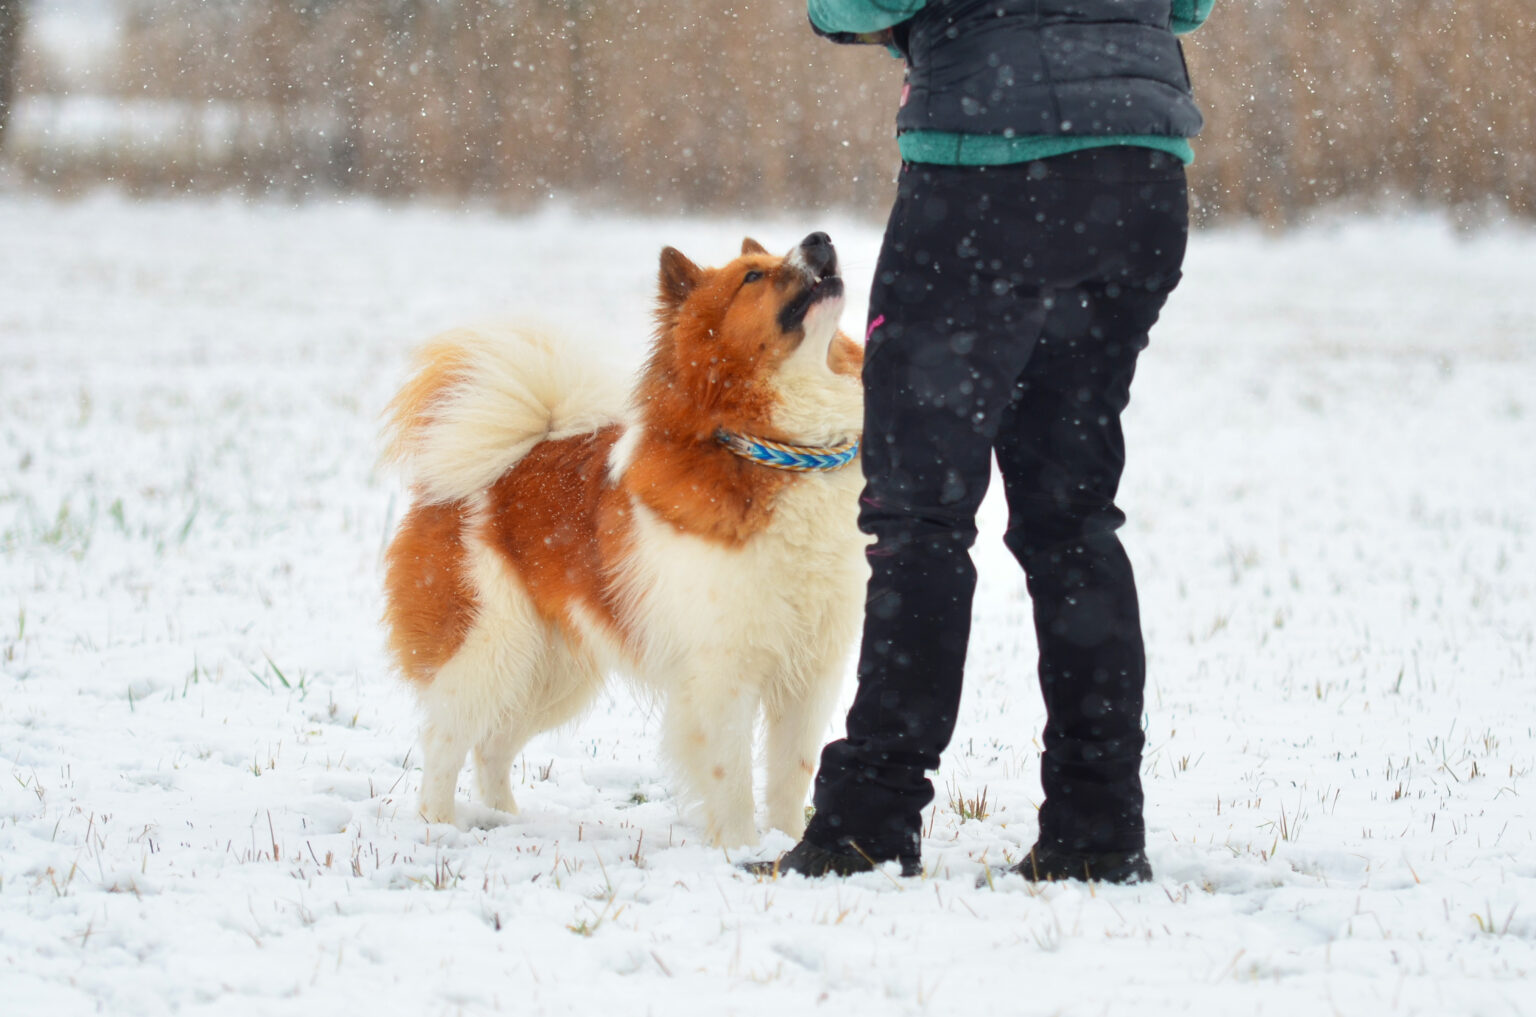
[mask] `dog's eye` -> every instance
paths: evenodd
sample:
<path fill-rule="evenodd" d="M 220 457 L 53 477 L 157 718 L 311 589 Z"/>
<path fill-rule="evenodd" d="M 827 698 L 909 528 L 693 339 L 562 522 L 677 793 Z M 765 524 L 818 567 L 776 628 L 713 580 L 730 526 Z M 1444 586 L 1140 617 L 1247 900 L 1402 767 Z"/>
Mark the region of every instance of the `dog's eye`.
<path fill-rule="evenodd" d="M 744 284 L 758 281 L 764 278 L 764 273 L 760 271 L 754 270 L 748 272 L 743 279 Z"/>

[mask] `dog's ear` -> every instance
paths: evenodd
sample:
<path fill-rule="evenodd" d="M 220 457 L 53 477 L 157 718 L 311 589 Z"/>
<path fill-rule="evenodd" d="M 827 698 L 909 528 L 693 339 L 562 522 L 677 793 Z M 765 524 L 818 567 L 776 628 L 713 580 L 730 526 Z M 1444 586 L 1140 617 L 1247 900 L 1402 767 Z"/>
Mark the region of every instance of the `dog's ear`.
<path fill-rule="evenodd" d="M 766 248 L 754 239 L 747 236 L 742 242 L 741 255 L 768 254 Z"/>
<path fill-rule="evenodd" d="M 679 251 L 669 246 L 662 250 L 660 258 L 659 287 L 659 298 L 663 308 L 674 310 L 683 303 L 698 283 L 702 273 L 698 267 Z"/>

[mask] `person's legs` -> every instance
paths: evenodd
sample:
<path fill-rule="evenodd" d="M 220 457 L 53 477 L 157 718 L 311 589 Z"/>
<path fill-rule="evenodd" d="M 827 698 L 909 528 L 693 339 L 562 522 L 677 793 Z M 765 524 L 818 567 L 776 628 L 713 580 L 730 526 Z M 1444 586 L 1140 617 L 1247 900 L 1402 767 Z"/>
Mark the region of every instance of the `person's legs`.
<path fill-rule="evenodd" d="M 1121 425 L 1138 354 L 1179 275 L 1187 227 L 1182 170 L 1142 160 L 1098 170 L 1075 204 L 1086 209 L 1078 232 L 1087 246 L 1119 253 L 1080 284 L 1053 292 L 1042 334 L 1018 383 L 1015 399 L 1000 429 L 996 452 L 1011 512 L 1005 541 L 1026 572 L 1040 652 L 1039 679 L 1046 706 L 1039 847 L 1067 856 L 1141 851 L 1145 841 L 1140 771 L 1145 660 L 1135 582 L 1129 560 L 1115 532 L 1125 520 L 1114 501 L 1126 457 Z M 1094 208 L 1117 208 L 1114 216 L 1094 215 Z"/>
<path fill-rule="evenodd" d="M 1011 513 L 1005 541 L 1024 569 L 1033 606 L 1040 657 L 1039 679 L 1046 707 L 1042 777 L 1045 800 L 1040 813 L 1040 841 L 1078 851 L 1136 850 L 1144 844 L 1139 768 L 1143 743 L 1141 724 L 1145 665 L 1136 589 L 1130 563 L 1115 532 L 1125 518 L 1114 503 L 1125 455 L 1120 425 L 1137 356 L 1163 295 L 1140 290 L 1128 299 L 1110 299 L 1099 289 L 1062 292 L 1058 301 L 1075 305 L 1066 315 L 1052 314 L 1022 381 L 1019 398 L 1003 427 L 996 450 Z M 1092 339 L 1077 329 L 1079 316 L 1103 331 L 1104 339 Z"/>
<path fill-rule="evenodd" d="M 1109 844 L 1142 840 L 1139 782 L 1141 649 L 1133 578 L 1113 531 L 1123 519 L 1112 502 L 1124 457 L 1118 431 L 1137 351 L 1178 275 L 1187 223 L 1182 168 L 1166 156 L 1134 149 L 1106 149 L 1006 168 L 910 167 L 905 171 L 877 270 L 869 311 L 875 327 L 866 359 L 865 491 L 860 526 L 875 537 L 856 696 L 846 735 L 824 749 L 805 846 L 856 851 L 874 859 L 917 857 L 922 810 L 934 795 L 924 771 L 935 768 L 956 724 L 975 576 L 968 552 L 975 537 L 974 515 L 987 486 L 993 444 L 1010 485 L 1010 546 L 1024 565 L 1036 603 L 1048 712 L 1048 782 L 1047 835 Z M 1072 820 L 1078 797 L 1100 783 L 1109 793 L 1084 799 L 1088 819 Z M 1115 695 L 1087 699 L 1100 672 Z"/>
<path fill-rule="evenodd" d="M 877 267 L 870 307 L 873 332 L 865 363 L 864 491 L 860 527 L 877 539 L 867 554 L 871 567 L 856 697 L 847 719 L 847 736 L 825 747 L 816 780 L 815 811 L 805 839 L 826 848 L 847 847 L 876 859 L 917 858 L 922 811 L 934 795 L 925 771 L 936 768 L 954 729 L 969 631 L 975 572 L 968 552 L 976 536 L 974 517 L 989 482 L 993 439 L 1041 320 L 1037 310 L 1004 288 L 996 291 L 961 260 L 977 238 L 973 207 L 986 176 L 974 168 L 908 167 Z"/>

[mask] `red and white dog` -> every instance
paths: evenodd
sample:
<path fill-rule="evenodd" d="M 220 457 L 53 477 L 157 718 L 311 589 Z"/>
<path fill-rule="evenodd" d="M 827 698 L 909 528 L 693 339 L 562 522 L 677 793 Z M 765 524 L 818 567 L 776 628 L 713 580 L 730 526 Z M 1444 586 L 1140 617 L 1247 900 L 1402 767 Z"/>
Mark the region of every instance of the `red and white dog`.
<path fill-rule="evenodd" d="M 729 846 L 756 842 L 751 747 L 759 709 L 766 719 L 767 822 L 795 837 L 803 831 L 805 793 L 862 613 L 866 540 L 855 526 L 861 477 L 855 456 L 862 422 L 861 347 L 837 329 L 844 298 L 835 252 L 825 234 L 813 234 L 782 259 L 748 239 L 739 258 L 720 269 L 701 269 L 673 248 L 662 251 L 656 334 L 650 358 L 628 399 L 547 341 L 518 331 L 463 330 L 440 337 L 422 350 L 418 372 L 389 407 L 386 457 L 403 468 L 416 497 L 387 553 L 386 618 L 394 660 L 417 692 L 424 717 L 422 815 L 430 822 L 454 822 L 456 780 L 472 748 L 480 798 L 493 809 L 513 812 L 510 764 L 530 737 L 577 717 L 615 670 L 629 675 L 664 701 L 663 744 L 713 843 Z"/>

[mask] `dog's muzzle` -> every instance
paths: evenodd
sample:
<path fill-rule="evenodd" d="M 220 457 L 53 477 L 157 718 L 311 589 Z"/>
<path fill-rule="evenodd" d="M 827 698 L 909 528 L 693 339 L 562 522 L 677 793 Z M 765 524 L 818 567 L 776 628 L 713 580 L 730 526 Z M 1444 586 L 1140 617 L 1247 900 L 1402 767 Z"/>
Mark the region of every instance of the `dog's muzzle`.
<path fill-rule="evenodd" d="M 838 273 L 838 261 L 836 251 L 828 235 L 822 232 L 816 232 L 809 235 L 791 252 L 786 261 L 797 269 L 807 284 L 805 289 L 785 305 L 779 316 L 779 325 L 786 332 L 799 328 L 810 308 L 823 300 L 841 297 L 844 292 L 843 282 Z"/>
<path fill-rule="evenodd" d="M 803 264 L 814 281 L 819 283 L 828 277 L 838 276 L 838 265 L 836 251 L 828 235 L 822 232 L 816 232 L 807 236 L 798 247 Z"/>

